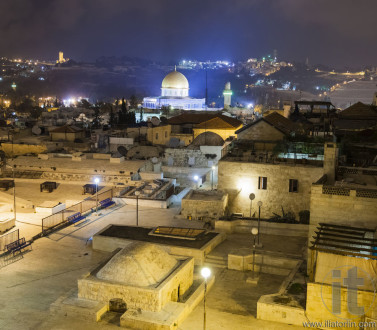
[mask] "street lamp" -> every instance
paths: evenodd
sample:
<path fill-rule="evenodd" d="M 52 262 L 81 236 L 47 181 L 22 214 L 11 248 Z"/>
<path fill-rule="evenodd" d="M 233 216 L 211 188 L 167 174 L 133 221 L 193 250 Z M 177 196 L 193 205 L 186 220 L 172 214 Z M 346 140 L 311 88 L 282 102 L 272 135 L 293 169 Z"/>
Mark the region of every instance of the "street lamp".
<path fill-rule="evenodd" d="M 252 216 L 252 212 L 251 214 L 252 210 L 252 202 L 255 198 L 255 194 L 253 193 L 252 192 L 249 196 L 250 202 L 250 219 Z"/>
<path fill-rule="evenodd" d="M 136 192 L 135 190 L 136 202 L 136 222 L 137 226 L 139 226 L 138 215 L 138 201 L 140 193 L 141 192 L 137 190 Z"/>
<path fill-rule="evenodd" d="M 251 232 L 253 236 L 253 275 L 252 275 L 254 280 L 255 274 L 255 252 L 256 242 L 256 238 L 259 233 L 259 232 L 258 228 L 254 227 L 251 230 Z"/>
<path fill-rule="evenodd" d="M 214 181 L 213 183 L 214 179 L 214 171 L 216 168 L 217 167 L 213 166 L 212 167 L 211 173 L 212 177 L 211 180 L 212 178 L 211 183 L 211 190 L 213 190 L 213 185 Z"/>
<path fill-rule="evenodd" d="M 205 330 L 206 328 L 206 301 L 207 283 L 207 278 L 210 277 L 211 273 L 211 271 L 209 268 L 205 267 L 201 269 L 201 274 L 205 281 L 204 294 L 204 311 L 203 328 Z"/>
<path fill-rule="evenodd" d="M 258 216 L 258 243 L 257 242 L 258 247 L 261 247 L 260 238 L 260 222 L 261 208 L 263 204 L 263 202 L 261 201 L 259 201 L 258 204 L 259 209 Z"/>
<path fill-rule="evenodd" d="M 94 181 L 96 185 L 96 215 L 98 215 L 98 185 L 100 181 L 100 180 L 97 176 L 95 179 L 94 177 Z"/>

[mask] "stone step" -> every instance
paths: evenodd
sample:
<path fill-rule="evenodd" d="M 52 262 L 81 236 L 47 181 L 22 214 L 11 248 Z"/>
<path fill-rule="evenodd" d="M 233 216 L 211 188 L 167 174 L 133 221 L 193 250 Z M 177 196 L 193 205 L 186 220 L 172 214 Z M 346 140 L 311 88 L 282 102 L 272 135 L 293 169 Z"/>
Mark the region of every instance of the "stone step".
<path fill-rule="evenodd" d="M 227 258 L 220 256 L 207 255 L 205 260 L 204 264 L 211 267 L 223 268 L 227 268 Z"/>
<path fill-rule="evenodd" d="M 207 259 L 210 260 L 217 260 L 227 262 L 227 257 L 225 256 L 208 255 L 207 255 L 206 257 L 206 261 Z"/>
<path fill-rule="evenodd" d="M 204 265 L 208 267 L 222 268 L 226 269 L 224 268 L 227 268 L 227 265 L 225 264 L 216 263 L 208 262 L 204 262 Z"/>

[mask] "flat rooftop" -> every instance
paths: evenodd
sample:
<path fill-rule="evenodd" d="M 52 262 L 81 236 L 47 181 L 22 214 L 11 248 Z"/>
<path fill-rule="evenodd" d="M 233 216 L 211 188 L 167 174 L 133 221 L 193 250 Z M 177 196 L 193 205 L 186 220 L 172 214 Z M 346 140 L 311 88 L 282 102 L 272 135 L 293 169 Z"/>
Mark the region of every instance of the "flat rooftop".
<path fill-rule="evenodd" d="M 78 172 L 96 170 L 100 176 L 101 173 L 116 172 L 123 171 L 136 173 L 141 168 L 145 162 L 144 160 L 129 160 L 119 163 L 110 163 L 110 160 L 94 159 L 83 159 L 80 161 L 73 161 L 71 157 L 56 157 L 44 160 L 34 156 L 21 156 L 8 163 L 17 165 L 17 167 L 23 167 L 29 170 L 37 169 L 43 171 L 44 168 L 55 168 L 60 171 L 65 169 Z"/>
<path fill-rule="evenodd" d="M 155 236 L 149 235 L 149 234 L 153 228 L 147 227 L 122 226 L 120 225 L 111 225 L 110 227 L 100 233 L 99 236 L 103 236 L 119 238 L 152 243 L 184 247 L 199 249 L 201 248 L 218 235 L 218 233 L 208 232 L 201 236 L 196 240 L 187 240 L 176 238 Z"/>
<path fill-rule="evenodd" d="M 190 200 L 196 200 L 201 201 L 205 200 L 210 201 L 221 201 L 222 199 L 225 195 L 225 193 L 221 191 L 211 191 L 197 190 L 193 190 L 190 194 L 186 195 L 187 196 L 183 199 Z"/>

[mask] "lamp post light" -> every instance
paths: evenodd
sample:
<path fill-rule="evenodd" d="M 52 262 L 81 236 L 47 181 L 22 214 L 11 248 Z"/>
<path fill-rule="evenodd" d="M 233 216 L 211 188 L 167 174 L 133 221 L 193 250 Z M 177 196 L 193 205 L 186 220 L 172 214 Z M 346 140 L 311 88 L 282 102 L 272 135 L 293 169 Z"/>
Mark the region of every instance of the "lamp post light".
<path fill-rule="evenodd" d="M 136 225 L 139 226 L 138 213 L 138 201 L 140 193 L 141 192 L 137 190 L 136 192 L 135 190 L 136 202 Z"/>
<path fill-rule="evenodd" d="M 94 180 L 94 181 L 96 185 L 96 215 L 98 215 L 98 185 L 100 181 L 100 180 L 97 176 Z"/>
<path fill-rule="evenodd" d="M 259 233 L 258 228 L 254 227 L 251 230 L 251 232 L 253 236 L 253 276 L 252 274 L 253 280 L 255 277 L 255 252 L 256 242 L 256 238 Z"/>
<path fill-rule="evenodd" d="M 214 182 L 214 172 L 216 168 L 215 166 L 212 166 L 211 173 L 211 190 L 213 190 Z"/>
<path fill-rule="evenodd" d="M 262 200 L 261 202 L 260 200 L 258 203 L 259 210 L 258 215 L 258 232 L 257 236 L 258 234 L 257 245 L 259 247 L 261 247 L 260 238 L 260 222 L 261 208 L 263 204 Z"/>
<path fill-rule="evenodd" d="M 209 278 L 211 274 L 211 270 L 209 268 L 205 267 L 201 269 L 201 274 L 205 281 L 204 294 L 204 311 L 203 326 L 203 330 L 207 329 L 206 328 L 206 298 L 207 286 L 207 282 L 208 276 Z"/>

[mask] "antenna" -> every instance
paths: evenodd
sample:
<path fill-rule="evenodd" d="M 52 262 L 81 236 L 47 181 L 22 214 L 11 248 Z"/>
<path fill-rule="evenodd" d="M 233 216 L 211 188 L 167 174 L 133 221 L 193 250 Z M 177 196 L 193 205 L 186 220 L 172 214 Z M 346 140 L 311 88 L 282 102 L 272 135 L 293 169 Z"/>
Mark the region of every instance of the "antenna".
<path fill-rule="evenodd" d="M 208 103 L 208 95 L 207 80 L 207 68 L 206 71 L 204 72 L 206 72 L 205 87 L 205 101 L 206 109 L 207 111 Z"/>

